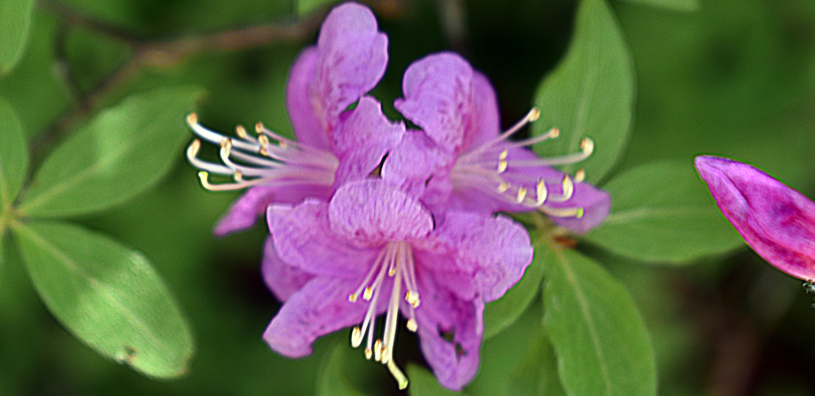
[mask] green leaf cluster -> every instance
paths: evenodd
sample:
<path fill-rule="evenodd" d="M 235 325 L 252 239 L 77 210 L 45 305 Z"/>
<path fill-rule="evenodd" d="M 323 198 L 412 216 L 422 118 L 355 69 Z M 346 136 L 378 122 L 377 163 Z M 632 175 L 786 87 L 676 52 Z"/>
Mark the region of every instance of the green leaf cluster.
<path fill-rule="evenodd" d="M 183 118 L 203 92 L 199 88 L 190 86 L 160 89 L 129 96 L 120 103 L 100 112 L 63 142 L 46 157 L 33 177 L 27 181 L 29 155 L 23 126 L 8 103 L 0 101 L 0 228 L 0 238 L 10 229 L 16 240 L 21 257 L 35 290 L 49 310 L 68 331 L 100 354 L 154 378 L 173 378 L 185 374 L 194 349 L 191 330 L 174 299 L 150 261 L 144 255 L 102 234 L 60 219 L 100 211 L 122 203 L 152 187 L 169 171 L 185 139 Z"/>

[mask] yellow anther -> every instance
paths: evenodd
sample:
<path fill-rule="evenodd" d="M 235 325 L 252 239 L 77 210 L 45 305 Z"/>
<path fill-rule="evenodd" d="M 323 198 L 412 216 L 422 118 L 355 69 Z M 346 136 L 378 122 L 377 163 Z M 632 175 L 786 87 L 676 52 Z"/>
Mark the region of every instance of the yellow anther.
<path fill-rule="evenodd" d="M 555 138 L 559 136 L 560 132 L 558 128 L 552 128 L 549 132 L 549 134 L 551 138 Z"/>
<path fill-rule="evenodd" d="M 354 303 L 357 301 L 358 297 L 359 296 L 355 293 L 351 293 L 348 298 L 349 302 Z"/>
<path fill-rule="evenodd" d="M 188 148 L 187 153 L 188 158 L 192 159 L 196 157 L 198 152 L 199 151 L 201 146 L 201 142 L 199 139 L 195 139 L 190 145 Z"/>
<path fill-rule="evenodd" d="M 259 153 L 264 156 L 269 156 L 268 152 L 265 147 L 261 147 L 259 150 Z"/>
<path fill-rule="evenodd" d="M 406 295 L 406 300 L 413 308 L 417 308 L 420 304 L 419 294 L 415 292 L 409 291 L 408 291 Z"/>
<path fill-rule="evenodd" d="M 540 110 L 536 108 L 532 108 L 529 113 L 528 118 L 530 122 L 536 121 L 540 116 L 541 115 Z"/>
<path fill-rule="evenodd" d="M 509 184 L 506 182 L 501 182 L 498 187 L 497 190 L 497 192 L 502 194 L 502 193 L 506 192 L 509 188 Z"/>
<path fill-rule="evenodd" d="M 594 143 L 592 139 L 588 138 L 584 138 L 581 140 L 580 147 L 585 155 L 589 155 L 593 152 L 594 148 Z"/>
<path fill-rule="evenodd" d="M 499 154 L 499 160 L 506 160 L 508 156 L 508 150 L 506 149 Z"/>
<path fill-rule="evenodd" d="M 584 209 L 581 207 L 582 208 L 577 208 L 576 212 L 575 217 L 579 219 L 583 217 L 584 213 Z"/>
<path fill-rule="evenodd" d="M 258 136 L 258 140 L 262 147 L 264 147 L 264 148 L 270 144 L 269 140 L 268 139 L 265 135 L 260 135 L 262 136 Z"/>
<path fill-rule="evenodd" d="M 373 293 L 373 291 L 372 287 L 368 286 L 364 289 L 363 295 L 363 299 L 366 301 L 370 301 L 372 297 Z"/>
<path fill-rule="evenodd" d="M 259 122 L 255 124 L 255 130 L 258 134 L 262 133 L 265 128 L 261 122 Z"/>
<path fill-rule="evenodd" d="M 544 180 L 540 179 L 537 183 L 536 190 L 536 207 L 544 204 L 546 200 L 548 195 L 548 191 Z"/>
<path fill-rule="evenodd" d="M 208 186 L 211 186 L 208 181 L 208 172 L 204 171 L 200 171 L 198 174 L 200 181 L 202 185 L 205 189 L 209 189 Z"/>
<path fill-rule="evenodd" d="M 574 186 L 572 181 L 570 177 L 568 175 L 564 175 L 562 182 L 563 194 L 563 198 L 567 200 L 570 199 L 573 194 L 574 190 Z"/>
<path fill-rule="evenodd" d="M 410 318 L 407 322 L 407 326 L 408 330 L 412 332 L 416 332 L 418 327 L 417 328 L 417 324 L 414 318 Z"/>
<path fill-rule="evenodd" d="M 231 150 L 232 142 L 231 144 L 231 139 L 227 138 L 225 138 L 220 141 L 220 147 L 223 149 Z"/>
<path fill-rule="evenodd" d="M 577 183 L 583 182 L 585 179 L 585 173 L 584 169 L 580 169 L 578 170 L 577 170 L 574 177 L 574 181 Z"/>
<path fill-rule="evenodd" d="M 243 139 L 247 139 L 248 137 L 247 131 L 246 130 L 243 126 L 240 125 L 236 126 L 236 135 Z"/>
<path fill-rule="evenodd" d="M 508 165 L 508 161 L 506 160 L 500 160 L 497 167 L 497 171 L 498 173 L 502 173 L 507 170 Z"/>
<path fill-rule="evenodd" d="M 373 354 L 373 352 L 370 348 L 366 348 L 364 352 L 367 360 L 370 360 Z"/>
<path fill-rule="evenodd" d="M 392 267 L 389 268 L 388 272 L 388 276 L 391 277 L 395 276 L 396 272 L 396 268 L 392 266 Z"/>
<path fill-rule="evenodd" d="M 194 125 L 198 123 L 198 117 L 196 113 L 191 113 L 187 116 L 186 120 L 189 125 Z"/>
<path fill-rule="evenodd" d="M 241 172 L 239 170 L 235 170 L 233 176 L 235 181 L 237 182 L 241 182 L 243 181 L 243 177 Z"/>
<path fill-rule="evenodd" d="M 382 364 L 386 364 L 390 361 L 392 356 L 389 352 L 390 352 L 388 348 L 384 345 L 381 346 L 380 355 L 380 360 L 379 360 Z"/>
<path fill-rule="evenodd" d="M 377 339 L 374 344 L 374 351 L 373 349 L 374 355 L 374 360 L 378 362 L 381 361 L 382 357 L 382 352 L 383 348 L 381 339 Z"/>
<path fill-rule="evenodd" d="M 355 326 L 352 330 L 351 337 L 351 344 L 353 348 L 356 348 L 360 346 L 362 341 L 362 334 L 361 330 L 359 326 Z"/>
<path fill-rule="evenodd" d="M 527 189 L 524 187 L 520 187 L 518 190 L 517 196 L 516 199 L 517 203 L 522 203 L 526 197 L 527 193 Z"/>

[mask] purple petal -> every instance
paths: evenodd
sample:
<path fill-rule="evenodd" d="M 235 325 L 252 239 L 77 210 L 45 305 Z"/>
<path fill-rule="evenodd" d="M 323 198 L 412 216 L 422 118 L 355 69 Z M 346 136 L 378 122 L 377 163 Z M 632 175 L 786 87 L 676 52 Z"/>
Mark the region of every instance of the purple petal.
<path fill-rule="evenodd" d="M 405 73 L 403 83 L 404 99 L 396 100 L 394 105 L 404 116 L 422 128 L 432 140 L 447 150 L 458 152 L 465 138 L 465 133 L 475 126 L 474 114 L 477 109 L 474 103 L 473 70 L 465 60 L 453 53 L 440 53 L 428 56 L 410 65 Z"/>
<path fill-rule="evenodd" d="M 278 353 L 285 356 L 295 358 L 309 355 L 312 351 L 311 345 L 318 337 L 361 322 L 369 305 L 360 303 L 352 303 L 348 301 L 348 295 L 354 291 L 361 279 L 344 279 L 329 277 L 317 277 L 309 282 L 300 290 L 292 295 L 284 304 L 265 331 L 263 338 L 272 349 Z"/>
<path fill-rule="evenodd" d="M 298 268 L 287 264 L 279 257 L 275 248 L 273 236 L 268 236 L 264 245 L 264 251 L 261 270 L 264 281 L 269 288 L 279 300 L 284 302 L 290 298 L 295 292 L 299 290 L 315 276 Z"/>
<path fill-rule="evenodd" d="M 381 172 L 382 179 L 404 191 L 409 195 L 416 197 L 421 196 L 423 203 L 440 200 L 445 202 L 453 186 L 448 182 L 448 187 L 445 192 L 433 191 L 425 191 L 430 178 L 449 180 L 449 174 L 456 159 L 455 153 L 443 150 L 426 136 L 425 132 L 410 130 L 404 133 L 401 140 L 391 151 L 384 163 Z M 438 185 L 433 190 L 439 190 Z"/>
<path fill-rule="evenodd" d="M 423 238 L 433 229 L 433 221 L 429 212 L 417 201 L 379 179 L 368 179 L 346 184 L 337 190 L 328 207 L 331 230 L 360 246 L 376 246 L 392 241 Z"/>
<path fill-rule="evenodd" d="M 220 237 L 252 227 L 255 223 L 257 218 L 266 212 L 267 206 L 273 202 L 278 203 L 298 203 L 307 197 L 328 198 L 331 193 L 331 188 L 327 186 L 313 185 L 284 185 L 264 185 L 251 188 L 236 200 L 218 222 L 213 231 L 215 235 Z"/>
<path fill-rule="evenodd" d="M 313 98 L 318 115 L 322 112 L 321 118 L 329 125 L 333 125 L 340 113 L 376 85 L 384 73 L 388 61 L 387 48 L 388 40 L 385 34 L 378 32 L 376 19 L 368 8 L 356 3 L 346 3 L 334 8 L 329 14 L 322 25 L 317 45 L 320 58 L 313 88 Z"/>
<path fill-rule="evenodd" d="M 520 224 L 502 216 L 495 217 L 465 212 L 447 212 L 444 221 L 433 235 L 456 249 L 455 266 L 459 270 L 470 273 L 485 302 L 489 302 L 499 298 L 520 279 L 532 259 L 533 251 L 528 233 Z M 444 262 L 432 262 L 423 264 L 432 271 L 448 271 Z"/>
<path fill-rule="evenodd" d="M 439 285 L 434 278 L 425 272 L 418 272 L 417 277 L 422 303 L 415 311 L 422 352 L 431 369 L 441 385 L 452 390 L 459 390 L 473 379 L 478 370 L 480 348 L 483 332 L 483 303 L 477 299 L 469 301 L 458 298 L 454 293 Z M 448 342 L 445 338 L 453 338 Z"/>
<path fill-rule="evenodd" d="M 321 119 L 315 111 L 312 95 L 309 88 L 313 83 L 315 77 L 319 59 L 319 55 L 316 47 L 310 47 L 303 50 L 294 63 L 291 70 L 287 87 L 287 107 L 294 131 L 298 142 L 322 149 L 330 149 L 330 140 Z"/>
<path fill-rule="evenodd" d="M 380 164 L 383 158 L 401 139 L 404 132 L 404 123 L 393 124 L 382 112 L 380 103 L 372 97 L 365 96 L 360 99 L 358 106 L 351 112 L 344 114 L 345 118 L 339 125 L 333 136 L 334 140 L 334 151 L 339 160 L 339 166 L 335 178 L 335 186 L 340 186 L 349 181 L 363 179 L 369 176 Z"/>
<path fill-rule="evenodd" d="M 473 129 L 465 132 L 463 148 L 477 147 L 494 139 L 501 133 L 499 110 L 495 92 L 487 77 L 478 72 L 473 72 L 473 82 L 475 111 L 474 116 L 476 120 L 475 125 Z"/>
<path fill-rule="evenodd" d="M 283 205 L 272 205 L 268 208 L 267 219 L 271 233 L 274 237 L 275 247 L 279 256 L 283 261 L 304 271 L 312 274 L 342 278 L 354 278 L 364 275 L 370 267 L 379 251 L 354 247 L 346 240 L 332 231 L 328 217 L 329 206 L 326 202 L 309 199 L 297 206 Z"/>
<path fill-rule="evenodd" d="M 725 158 L 706 156 L 700 156 L 695 159 L 696 169 L 703 180 L 707 183 L 712 195 L 724 215 L 733 225 L 755 252 L 777 268 L 795 277 L 810 281 L 815 279 L 815 204 L 807 197 L 752 166 Z"/>

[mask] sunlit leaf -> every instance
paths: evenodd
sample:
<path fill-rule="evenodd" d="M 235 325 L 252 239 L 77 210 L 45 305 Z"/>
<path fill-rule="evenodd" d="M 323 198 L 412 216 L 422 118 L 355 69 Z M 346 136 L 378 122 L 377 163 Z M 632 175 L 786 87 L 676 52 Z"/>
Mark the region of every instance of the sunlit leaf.
<path fill-rule="evenodd" d="M 130 96 L 119 104 L 100 113 L 87 125 L 72 136 L 47 157 L 20 205 L 20 213 L 32 217 L 61 217 L 98 211 L 123 202 L 155 184 L 181 156 L 181 146 L 190 136 L 184 124 L 184 117 L 192 108 L 194 101 L 201 96 L 201 90 L 195 87 L 174 87 L 154 90 L 149 92 Z"/>
<path fill-rule="evenodd" d="M 555 358 L 555 352 L 550 342 L 543 332 L 541 328 L 536 328 L 535 334 L 530 341 L 529 349 L 525 354 L 515 371 L 510 378 L 508 395 L 519 396 L 533 395 L 550 396 L 564 396 L 565 394 L 558 378 L 557 367 L 557 362 Z"/>
<path fill-rule="evenodd" d="M 654 351 L 644 322 L 628 291 L 595 262 L 577 252 L 556 250 L 551 252 L 545 260 L 544 311 L 544 327 L 557 354 L 560 380 L 567 395 L 647 396 L 656 395 L 656 373 Z"/>
<path fill-rule="evenodd" d="M 22 126 L 12 107 L 4 100 L 0 98 L 0 216 L 11 207 L 24 181 L 29 162 L 27 145 Z"/>
<path fill-rule="evenodd" d="M 639 4 L 662 8 L 677 11 L 689 12 L 698 10 L 700 6 L 699 0 L 620 0 L 626 2 Z"/>
<path fill-rule="evenodd" d="M 442 387 L 432 373 L 425 368 L 414 364 L 412 364 L 407 366 L 407 375 L 410 380 L 410 384 L 407 390 L 409 396 L 465 396 L 466 392 L 454 392 Z"/>
<path fill-rule="evenodd" d="M 0 0 L 0 75 L 5 74 L 15 66 L 20 59 L 24 50 L 26 44 L 31 23 L 31 19 L 34 2 L 33 0 Z"/>
<path fill-rule="evenodd" d="M 130 366 L 151 377 L 164 378 L 177 377 L 184 374 L 193 351 L 193 344 L 190 330 L 178 307 L 160 278 L 146 258 L 138 252 L 123 246 L 105 236 L 69 224 L 48 222 L 18 225 L 13 230 L 30 277 L 39 295 L 54 316 L 76 337 L 104 356 Z"/>
<path fill-rule="evenodd" d="M 657 162 L 636 167 L 613 178 L 604 188 L 611 194 L 613 202 L 612 212 L 601 226 L 586 235 L 586 239 L 616 253 L 640 260 L 682 263 L 707 255 L 726 252 L 742 245 L 741 240 L 730 224 L 725 220 L 690 163 Z"/>
<path fill-rule="evenodd" d="M 484 339 L 489 338 L 499 333 L 516 321 L 538 294 L 543 276 L 543 259 L 546 255 L 547 248 L 545 243 L 539 239 L 534 243 L 535 251 L 533 259 L 520 281 L 514 286 L 501 298 L 486 305 L 484 312 Z"/>
<path fill-rule="evenodd" d="M 549 157 L 579 152 L 582 138 L 592 138 L 595 143 L 595 151 L 586 161 L 564 166 L 563 170 L 570 173 L 580 168 L 585 168 L 587 180 L 595 182 L 601 179 L 611 168 L 622 153 L 629 136 L 634 96 L 634 76 L 631 56 L 619 26 L 605 0 L 582 0 L 579 6 L 573 39 L 568 52 L 561 64 L 543 80 L 538 89 L 534 102 L 536 107 L 541 110 L 541 117 L 533 126 L 532 134 L 539 135 L 554 127 L 560 129 L 560 136 L 536 145 L 535 150 L 542 156 Z"/>

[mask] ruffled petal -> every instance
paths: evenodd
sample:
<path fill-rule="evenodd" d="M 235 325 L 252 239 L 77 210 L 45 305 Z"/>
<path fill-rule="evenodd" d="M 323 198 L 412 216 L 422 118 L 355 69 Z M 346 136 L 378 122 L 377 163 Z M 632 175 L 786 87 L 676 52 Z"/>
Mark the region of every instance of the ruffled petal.
<path fill-rule="evenodd" d="M 363 181 L 351 182 L 338 189 L 327 207 L 331 230 L 353 242 L 358 246 L 380 246 L 390 241 L 417 239 L 426 236 L 433 228 L 433 220 L 430 213 L 417 201 L 380 179 L 368 179 Z"/>
<path fill-rule="evenodd" d="M 252 227 L 260 215 L 265 214 L 267 206 L 272 203 L 298 203 L 308 197 L 327 199 L 331 193 L 331 186 L 306 184 L 302 185 L 281 184 L 275 185 L 264 185 L 250 188 L 236 200 L 218 222 L 213 231 L 215 235 L 220 237 Z"/>
<path fill-rule="evenodd" d="M 274 240 L 272 236 L 268 236 L 265 242 L 261 270 L 262 276 L 266 284 L 274 294 L 278 300 L 285 302 L 297 291 L 301 289 L 307 283 L 315 276 L 302 270 L 297 267 L 285 263 L 278 255 L 274 245 Z"/>
<path fill-rule="evenodd" d="M 477 147 L 494 139 L 501 133 L 499 109 L 497 103 L 496 94 L 489 80 L 481 72 L 473 71 L 473 82 L 475 113 L 474 111 L 475 123 L 474 128 L 465 132 L 463 150 L 466 150 L 471 147 Z"/>
<path fill-rule="evenodd" d="M 810 281 L 815 280 L 815 203 L 799 192 L 787 186 L 763 172 L 749 165 L 725 158 L 706 156 L 700 156 L 695 158 L 695 166 L 700 176 L 707 184 L 713 197 L 724 215 L 733 225 L 755 252 L 777 268 L 795 277 Z"/>
<path fill-rule="evenodd" d="M 510 219 L 502 216 L 495 217 L 463 212 L 447 212 L 444 221 L 432 235 L 455 249 L 455 266 L 458 270 L 471 274 L 475 286 L 486 303 L 499 298 L 521 278 L 532 259 L 533 251 L 528 233 L 524 227 Z M 423 263 L 425 268 L 441 272 L 449 271 L 449 264 L 440 261 Z"/>
<path fill-rule="evenodd" d="M 404 99 L 395 100 L 394 106 L 408 119 L 423 129 L 431 139 L 445 149 L 455 152 L 459 152 L 464 141 L 466 132 L 474 127 L 476 107 L 474 103 L 473 70 L 465 60 L 453 53 L 438 53 L 426 57 L 410 65 L 404 75 L 403 86 Z"/>
<path fill-rule="evenodd" d="M 449 179 L 449 174 L 457 156 L 451 152 L 443 150 L 431 140 L 421 131 L 409 130 L 404 133 L 400 142 L 393 148 L 382 166 L 381 175 L 382 179 L 404 191 L 409 195 L 422 198 L 423 203 L 430 201 L 446 200 L 452 186 L 442 193 L 428 190 L 427 196 L 423 196 L 431 178 L 442 179 Z"/>
<path fill-rule="evenodd" d="M 270 230 L 274 238 L 275 248 L 280 258 L 285 262 L 306 272 L 318 275 L 342 278 L 355 278 L 365 274 L 373 263 L 379 250 L 369 249 L 352 246 L 348 241 L 332 231 L 328 217 L 329 206 L 326 202 L 309 199 L 297 206 L 283 205 L 270 205 L 267 212 L 267 219 Z"/>
<path fill-rule="evenodd" d="M 339 166 L 335 178 L 335 186 L 340 186 L 349 181 L 363 179 L 369 176 L 380 164 L 385 155 L 400 141 L 404 132 L 404 124 L 400 123 L 393 124 L 382 112 L 380 103 L 372 97 L 364 96 L 353 111 L 343 114 L 344 118 L 333 135 L 334 143 L 334 151 L 339 160 Z"/>
<path fill-rule="evenodd" d="M 356 279 L 351 280 L 331 277 L 317 277 L 306 284 L 303 288 L 292 295 L 284 304 L 265 331 L 263 338 L 272 349 L 281 355 L 294 358 L 306 356 L 312 353 L 312 344 L 318 337 L 361 322 L 369 305 L 349 302 L 348 295 L 353 292 L 360 280 Z"/>
<path fill-rule="evenodd" d="M 331 142 L 318 114 L 315 112 L 314 103 L 310 89 L 317 71 L 319 56 L 316 45 L 303 50 L 292 66 L 288 82 L 286 95 L 288 111 L 295 135 L 298 142 L 322 149 L 330 149 Z"/>
<path fill-rule="evenodd" d="M 327 126 L 332 130 L 340 113 L 376 85 L 384 73 L 388 61 L 387 48 L 388 40 L 385 34 L 378 32 L 376 19 L 368 8 L 356 3 L 346 3 L 334 8 L 329 14 L 322 25 L 317 45 L 319 56 L 314 84 L 311 88 L 315 111 Z"/>
<path fill-rule="evenodd" d="M 439 285 L 434 276 L 425 272 L 417 272 L 418 291 L 422 297 L 422 304 L 415 310 L 421 347 L 424 356 L 440 384 L 447 388 L 457 391 L 470 382 L 478 371 L 480 348 L 483 332 L 483 303 L 477 299 L 465 300 L 458 298 L 456 294 Z"/>

